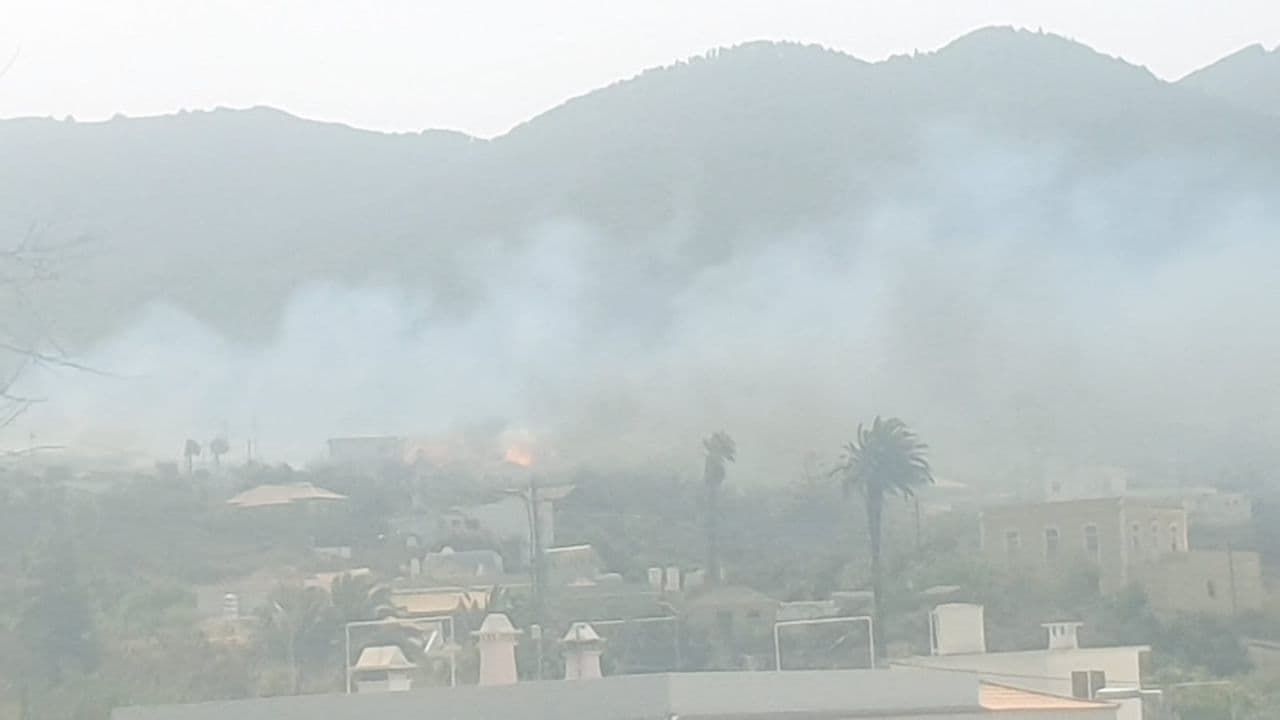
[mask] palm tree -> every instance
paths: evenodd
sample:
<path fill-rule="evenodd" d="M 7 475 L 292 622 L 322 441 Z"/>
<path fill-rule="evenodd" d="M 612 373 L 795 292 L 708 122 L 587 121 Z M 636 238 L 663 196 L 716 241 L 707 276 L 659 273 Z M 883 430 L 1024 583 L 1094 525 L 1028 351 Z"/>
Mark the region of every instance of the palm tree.
<path fill-rule="evenodd" d="M 708 582 L 718 585 L 722 575 L 719 550 L 719 502 L 720 490 L 726 476 L 726 463 L 734 462 L 737 449 L 732 438 L 726 432 L 718 431 L 703 440 L 705 458 L 703 478 L 707 494 L 706 501 L 707 567 Z"/>
<path fill-rule="evenodd" d="M 881 419 L 878 415 L 869 427 L 859 425 L 856 440 L 846 444 L 839 464 L 831 472 L 839 476 L 846 496 L 856 490 L 864 497 L 869 539 L 877 656 L 883 656 L 884 640 L 882 617 L 882 586 L 881 563 L 882 518 L 885 497 L 889 494 L 912 499 L 916 488 L 933 483 L 934 479 L 926 455 L 928 447 L 904 422 L 896 418 Z"/>
<path fill-rule="evenodd" d="M 184 446 L 184 455 L 186 462 L 187 470 L 189 477 L 193 472 L 193 466 L 194 458 L 199 456 L 202 451 L 200 444 L 196 441 L 192 439 L 187 439 Z"/>
<path fill-rule="evenodd" d="M 378 619 L 395 615 L 395 610 L 391 603 L 391 586 L 380 583 L 370 574 L 357 575 L 350 573 L 343 573 L 332 581 L 330 592 L 331 602 L 341 621 L 345 623 Z"/>
<path fill-rule="evenodd" d="M 261 610 L 262 632 L 261 638 L 268 648 L 283 657 L 290 670 L 292 694 L 297 694 L 301 691 L 303 667 L 321 662 L 332 649 L 339 624 L 336 614 L 327 594 L 320 588 L 297 585 L 281 585 L 274 590 L 266 606 Z"/>
<path fill-rule="evenodd" d="M 229 442 L 224 435 L 219 435 L 211 440 L 208 446 L 214 460 L 215 467 L 220 468 L 220 457 L 230 451 L 230 447 Z"/>

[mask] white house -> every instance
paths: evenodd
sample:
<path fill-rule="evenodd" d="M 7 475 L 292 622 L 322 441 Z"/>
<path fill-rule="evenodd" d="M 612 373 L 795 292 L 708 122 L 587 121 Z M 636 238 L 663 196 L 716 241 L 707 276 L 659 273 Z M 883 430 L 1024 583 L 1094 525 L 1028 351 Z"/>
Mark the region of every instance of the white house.
<path fill-rule="evenodd" d="M 1142 689 L 1141 680 L 1144 657 L 1150 653 L 1150 646 L 1129 646 L 1084 648 L 1079 646 L 1078 631 L 1082 623 L 1065 621 L 1045 623 L 1047 641 L 1044 649 L 1006 652 L 987 652 L 982 606 L 963 603 L 948 603 L 936 607 L 930 614 L 931 654 L 892 661 L 893 668 L 927 669 L 967 674 L 985 681 L 1058 696 L 1091 699 L 1097 698 L 1101 689 L 1137 691 Z M 1140 701 L 1122 704 L 1119 720 L 1138 720 L 1142 717 Z"/>

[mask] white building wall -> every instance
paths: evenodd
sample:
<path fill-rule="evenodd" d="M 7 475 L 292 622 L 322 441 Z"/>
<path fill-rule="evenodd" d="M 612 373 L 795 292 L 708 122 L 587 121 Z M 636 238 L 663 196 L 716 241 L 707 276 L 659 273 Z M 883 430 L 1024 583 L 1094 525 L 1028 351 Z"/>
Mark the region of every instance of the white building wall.
<path fill-rule="evenodd" d="M 1070 696 L 1072 692 L 1071 672 L 1076 671 L 1100 670 L 1107 674 L 1107 686 L 1130 688 L 1139 687 L 1141 656 L 1146 648 L 1134 647 L 1115 648 L 1085 648 L 1074 650 L 1053 650 L 937 656 L 918 656 L 894 662 L 895 667 L 933 668 L 961 672 L 992 682 L 1063 696 Z"/>

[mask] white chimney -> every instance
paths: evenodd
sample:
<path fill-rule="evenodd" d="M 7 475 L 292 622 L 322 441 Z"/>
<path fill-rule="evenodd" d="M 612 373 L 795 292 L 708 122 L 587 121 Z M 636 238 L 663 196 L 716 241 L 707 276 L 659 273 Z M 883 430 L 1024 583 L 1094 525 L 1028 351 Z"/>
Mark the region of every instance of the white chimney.
<path fill-rule="evenodd" d="M 949 603 L 936 606 L 929 616 L 931 651 L 933 655 L 973 654 L 986 652 L 984 617 L 984 610 L 982 605 L 964 603 Z"/>
<path fill-rule="evenodd" d="M 228 592 L 224 595 L 223 604 L 223 613 L 224 619 L 231 620 L 237 620 L 240 616 L 240 608 L 238 594 Z"/>
<path fill-rule="evenodd" d="M 479 685 L 483 686 L 515 684 L 518 680 L 517 668 L 515 658 L 515 648 L 522 631 L 516 630 L 506 615 L 499 613 L 490 613 L 484 620 L 479 630 L 472 633 L 477 638 L 480 657 Z"/>
<path fill-rule="evenodd" d="M 411 557 L 409 565 L 409 575 L 412 577 L 416 577 L 421 574 L 421 560 L 417 557 Z"/>
<path fill-rule="evenodd" d="M 597 679 L 602 677 L 600 663 L 604 642 L 588 622 L 574 622 L 562 640 L 565 650 L 565 680 Z"/>
<path fill-rule="evenodd" d="M 1041 625 L 1048 631 L 1048 649 L 1053 650 L 1079 649 L 1078 634 L 1078 629 L 1084 624 L 1080 622 L 1050 622 Z"/>
<path fill-rule="evenodd" d="M 659 567 L 649 567 L 647 573 L 648 583 L 651 589 L 657 591 L 661 591 L 663 586 L 663 569 Z"/>
<path fill-rule="evenodd" d="M 669 592 L 679 592 L 681 587 L 680 576 L 680 569 L 675 566 L 666 567 L 664 591 Z"/>

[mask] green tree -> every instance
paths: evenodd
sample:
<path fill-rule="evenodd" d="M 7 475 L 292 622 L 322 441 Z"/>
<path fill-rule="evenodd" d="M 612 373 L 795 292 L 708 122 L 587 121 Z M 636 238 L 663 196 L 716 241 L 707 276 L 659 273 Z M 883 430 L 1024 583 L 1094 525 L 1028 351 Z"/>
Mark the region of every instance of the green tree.
<path fill-rule="evenodd" d="M 304 670 L 331 660 L 337 637 L 338 618 L 328 595 L 323 589 L 298 585 L 278 586 L 260 613 L 262 622 L 262 639 L 268 652 L 285 662 L 290 667 L 292 694 L 300 693 L 302 687 Z"/>
<path fill-rule="evenodd" d="M 188 476 L 192 475 L 194 467 L 194 459 L 200 455 L 202 451 L 200 444 L 196 441 L 192 439 L 186 439 L 183 452 Z"/>
<path fill-rule="evenodd" d="M 734 441 L 726 432 L 718 431 L 703 440 L 705 455 L 703 478 L 706 492 L 706 511 L 705 522 L 707 558 L 707 578 L 709 583 L 718 584 L 722 576 L 719 540 L 719 521 L 721 488 L 726 477 L 726 464 L 735 461 L 736 449 Z"/>
<path fill-rule="evenodd" d="M 330 592 L 331 602 L 339 620 L 343 623 L 376 619 L 395 615 L 390 600 L 390 586 L 378 582 L 371 574 L 358 575 L 345 573 L 334 579 Z"/>
<path fill-rule="evenodd" d="M 81 581 L 74 551 L 69 542 L 60 542 L 34 567 L 31 579 L 32 585 L 18 622 L 18 633 L 31 664 L 29 669 L 36 680 L 57 684 L 70 674 L 87 672 L 95 666 L 98 654 L 92 612 L 87 591 Z"/>
<path fill-rule="evenodd" d="M 230 450 L 229 440 L 223 435 L 219 435 L 211 440 L 208 447 L 213 458 L 215 466 L 220 468 L 221 464 L 221 457 Z"/>
<path fill-rule="evenodd" d="M 883 634 L 883 583 L 881 559 L 883 509 L 886 496 L 891 495 L 909 498 L 914 496 L 915 489 L 934 482 L 927 456 L 927 446 L 902 420 L 895 418 L 882 419 L 878 415 L 869 427 L 859 424 L 856 440 L 846 443 L 839 463 L 831 472 L 839 477 L 846 496 L 855 491 L 862 495 L 865 506 L 871 562 L 871 581 L 875 599 L 874 608 L 877 654 L 882 656 L 885 645 Z"/>

